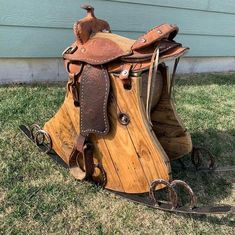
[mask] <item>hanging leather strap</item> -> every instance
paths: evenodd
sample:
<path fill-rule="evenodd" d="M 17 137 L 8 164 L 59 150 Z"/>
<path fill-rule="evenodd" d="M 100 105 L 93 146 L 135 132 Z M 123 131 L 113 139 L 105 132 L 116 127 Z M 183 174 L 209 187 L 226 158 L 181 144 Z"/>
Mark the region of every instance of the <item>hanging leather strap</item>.
<path fill-rule="evenodd" d="M 180 57 L 179 57 L 175 59 L 174 67 L 173 69 L 170 85 L 170 96 L 171 98 L 173 94 L 173 98 L 175 101 L 174 96 L 174 90 L 175 80 L 175 76 L 178 64 L 180 60 Z"/>
<path fill-rule="evenodd" d="M 69 74 L 69 78 L 73 81 L 69 84 L 68 85 L 69 89 L 71 92 L 73 97 L 74 103 L 74 104 L 77 108 L 80 104 L 79 97 L 79 80 L 78 82 L 79 73 L 74 73 L 76 74 Z"/>
<path fill-rule="evenodd" d="M 157 70 L 159 61 L 159 48 L 157 47 L 154 51 L 153 55 L 152 56 L 150 65 L 148 78 L 147 91 L 146 108 L 146 112 L 147 120 L 148 120 L 150 125 L 153 126 L 151 121 L 150 112 L 151 112 L 150 108 L 151 100 L 150 98 L 151 94 L 151 90 L 153 86 L 153 80 L 156 79 L 157 74 Z"/>
<path fill-rule="evenodd" d="M 82 135 L 78 135 L 76 139 L 72 152 L 70 156 L 69 164 L 70 172 L 76 179 L 82 180 L 91 178 L 94 172 L 93 152 L 93 146 L 91 143 L 87 141 L 87 137 L 86 137 Z"/>

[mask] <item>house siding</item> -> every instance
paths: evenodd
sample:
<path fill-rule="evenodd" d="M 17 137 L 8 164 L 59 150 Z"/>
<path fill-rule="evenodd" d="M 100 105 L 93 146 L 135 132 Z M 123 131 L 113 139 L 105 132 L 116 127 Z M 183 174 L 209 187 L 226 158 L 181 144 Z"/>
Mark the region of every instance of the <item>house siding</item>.
<path fill-rule="evenodd" d="M 94 6 L 97 17 L 107 20 L 110 24 L 113 32 L 128 37 L 135 38 L 149 29 L 154 26 L 165 22 L 174 23 L 181 27 L 177 40 L 190 47 L 191 49 L 188 56 L 235 56 L 235 1 L 229 0 L 190 0 L 160 0 L 156 1 L 152 0 L 106 1 L 94 0 L 96 1 L 85 1 Z M 74 0 L 43 0 L 39 1 L 33 0 L 0 0 L 0 57 L 59 57 L 66 46 L 73 41 L 72 26 L 75 21 L 85 15 L 85 11 L 79 8 L 84 1 Z"/>
<path fill-rule="evenodd" d="M 32 59 L 43 58 L 48 59 L 61 57 L 61 53 L 74 39 L 72 28 L 74 22 L 79 19 L 85 16 L 85 11 L 79 8 L 81 4 L 86 3 L 93 5 L 95 9 L 96 16 L 109 22 L 112 32 L 131 38 L 136 38 L 151 28 L 162 23 L 170 23 L 177 24 L 180 30 L 176 40 L 183 43 L 183 45 L 190 47 L 187 57 L 210 58 L 221 57 L 221 58 L 230 57 L 233 61 L 235 54 L 235 1 L 233 0 L 168 0 L 108 0 L 91 0 L 87 1 L 73 0 L 43 0 L 39 1 L 33 0 L 0 0 L 0 56 L 1 60 L 5 58 Z"/>

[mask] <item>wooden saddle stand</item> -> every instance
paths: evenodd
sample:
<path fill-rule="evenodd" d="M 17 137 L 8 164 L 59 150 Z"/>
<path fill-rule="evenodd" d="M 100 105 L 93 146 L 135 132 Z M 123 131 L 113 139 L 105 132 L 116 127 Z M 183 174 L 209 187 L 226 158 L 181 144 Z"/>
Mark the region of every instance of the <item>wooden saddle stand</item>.
<path fill-rule="evenodd" d="M 74 24 L 74 33 L 77 40 L 63 52 L 65 66 L 69 75 L 69 80 L 67 84 L 67 92 L 64 102 L 57 113 L 41 128 L 35 124 L 30 127 L 22 125 L 20 129 L 44 151 L 58 160 L 59 156 L 76 179 L 83 180 L 89 180 L 99 183 L 105 188 L 111 190 L 119 195 L 155 208 L 167 211 L 202 214 L 213 213 L 224 213 L 234 211 L 233 207 L 229 205 L 209 206 L 200 208 L 196 207 L 196 198 L 190 186 L 181 180 L 171 180 L 171 160 L 180 159 L 183 155 L 193 152 L 193 161 L 198 168 L 200 148 L 193 148 L 190 134 L 184 126 L 176 111 L 172 96 L 176 68 L 180 58 L 189 50 L 173 40 L 177 34 L 178 26 L 169 24 L 163 24 L 150 30 L 136 40 L 130 39 L 111 33 L 109 24 L 95 17 L 94 8 L 88 5 L 82 5 L 83 9 L 87 10 L 87 16 Z M 190 202 L 188 206 L 179 206 L 176 188 L 182 187 L 190 195 Z M 169 201 L 159 201 L 157 197 L 158 189 L 167 188 Z M 172 77 L 169 76 L 168 67 L 163 62 L 175 59 Z M 210 153 L 210 168 L 214 168 L 214 162 Z"/>

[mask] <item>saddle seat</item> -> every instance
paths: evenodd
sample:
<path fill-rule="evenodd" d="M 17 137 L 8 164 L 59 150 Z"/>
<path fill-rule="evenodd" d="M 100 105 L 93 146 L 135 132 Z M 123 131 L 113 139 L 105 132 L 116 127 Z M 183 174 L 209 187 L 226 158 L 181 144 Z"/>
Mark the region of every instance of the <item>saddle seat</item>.
<path fill-rule="evenodd" d="M 76 61 L 81 61 L 89 63 L 95 65 L 104 64 L 112 61 L 118 58 L 125 61 L 141 61 L 150 59 L 156 47 L 159 47 L 160 51 L 160 54 L 163 59 L 167 58 L 171 60 L 174 53 L 174 56 L 180 55 L 188 49 L 181 46 L 181 44 L 175 42 L 168 39 L 162 39 L 158 42 L 157 42 L 135 49 L 135 45 L 140 39 L 135 40 L 124 37 L 116 34 L 110 33 L 99 32 L 92 35 L 87 43 L 83 44 L 79 44 L 78 42 L 74 42 L 69 48 L 67 48 L 63 54 L 71 54 L 64 57 Z M 169 25 L 165 24 L 161 26 Z"/>
<path fill-rule="evenodd" d="M 136 72 L 148 69 L 150 65 L 151 58 L 155 50 L 158 46 L 160 54 L 159 59 L 159 63 L 174 59 L 180 57 L 187 52 L 188 48 L 182 47 L 182 44 L 170 40 L 170 36 L 165 36 L 165 38 L 161 39 L 157 37 L 153 38 L 151 44 L 150 42 L 143 46 L 139 44 L 144 42 L 144 36 L 142 36 L 136 40 L 130 39 L 116 34 L 104 32 L 98 32 L 93 34 L 87 42 L 81 45 L 78 41 L 75 42 L 64 51 L 63 54 L 65 61 L 70 63 L 70 65 L 74 64 L 78 65 L 72 70 L 79 71 L 80 64 L 83 62 L 93 65 L 101 65 L 106 64 L 109 72 L 121 72 L 123 63 L 133 63 L 132 72 Z M 167 34 L 171 26 L 168 24 L 163 24 L 149 31 L 147 34 L 150 32 L 157 31 L 161 32 L 160 29 L 162 28 L 166 30 L 168 29 Z M 69 65 L 66 65 L 69 73 Z"/>

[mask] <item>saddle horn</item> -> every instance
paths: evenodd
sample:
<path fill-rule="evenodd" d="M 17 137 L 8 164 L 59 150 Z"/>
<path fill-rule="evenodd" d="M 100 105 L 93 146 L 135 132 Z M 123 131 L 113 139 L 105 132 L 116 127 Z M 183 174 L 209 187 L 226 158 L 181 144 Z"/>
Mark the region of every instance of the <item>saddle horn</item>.
<path fill-rule="evenodd" d="M 110 27 L 108 23 L 106 21 L 96 18 L 94 14 L 94 9 L 91 5 L 83 4 L 82 3 L 81 8 L 86 10 L 87 12 L 87 14 L 83 19 L 76 21 L 73 27 L 74 34 L 78 43 L 81 44 L 83 44 L 87 42 L 91 36 L 91 35 L 96 33 L 99 32 L 110 32 Z"/>
<path fill-rule="evenodd" d="M 84 8 L 87 12 L 87 16 L 91 17 L 95 17 L 94 13 L 94 9 L 91 5 L 85 4 L 83 4 L 80 6 L 83 10 Z"/>

